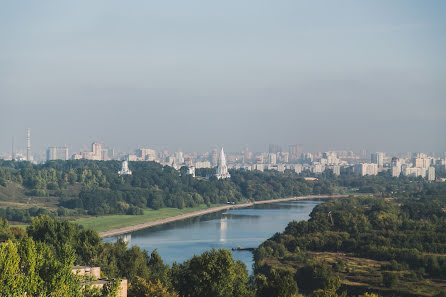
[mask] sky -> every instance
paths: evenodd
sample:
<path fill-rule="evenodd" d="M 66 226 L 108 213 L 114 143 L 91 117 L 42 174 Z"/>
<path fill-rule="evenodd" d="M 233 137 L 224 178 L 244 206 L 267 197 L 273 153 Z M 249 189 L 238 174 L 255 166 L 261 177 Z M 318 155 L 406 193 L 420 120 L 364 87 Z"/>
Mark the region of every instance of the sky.
<path fill-rule="evenodd" d="M 31 128 L 32 151 L 43 151 L 49 146 L 68 146 L 72 152 L 87 149 L 94 140 L 125 151 L 145 146 L 187 151 L 207 151 L 217 146 L 224 146 L 226 151 L 238 151 L 245 147 L 253 151 L 266 151 L 269 143 L 303 145 L 305 151 L 321 151 L 338 149 L 403 152 L 446 152 L 446 1 L 379 0 L 375 1 L 264 1 L 260 0 L 190 1 L 103 0 L 91 1 L 27 1 L 5 0 L 0 2 L 0 152 L 10 152 L 12 136 L 18 150 L 26 147 L 26 128 Z"/>

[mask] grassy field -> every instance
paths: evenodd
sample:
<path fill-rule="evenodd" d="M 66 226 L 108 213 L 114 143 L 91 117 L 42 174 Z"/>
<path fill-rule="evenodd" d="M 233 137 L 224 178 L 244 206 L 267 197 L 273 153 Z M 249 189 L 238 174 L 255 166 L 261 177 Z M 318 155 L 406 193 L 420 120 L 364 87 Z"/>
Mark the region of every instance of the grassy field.
<path fill-rule="evenodd" d="M 86 228 L 90 228 L 99 232 L 102 232 L 114 229 L 135 225 L 152 221 L 166 218 L 189 213 L 202 210 L 209 208 L 207 205 L 203 205 L 198 206 L 200 207 L 179 209 L 175 208 L 164 208 L 157 210 L 145 209 L 143 215 L 110 215 L 94 217 L 81 218 L 74 221 L 76 223 L 80 224 Z M 216 207 L 222 205 L 213 205 L 210 207 Z"/>

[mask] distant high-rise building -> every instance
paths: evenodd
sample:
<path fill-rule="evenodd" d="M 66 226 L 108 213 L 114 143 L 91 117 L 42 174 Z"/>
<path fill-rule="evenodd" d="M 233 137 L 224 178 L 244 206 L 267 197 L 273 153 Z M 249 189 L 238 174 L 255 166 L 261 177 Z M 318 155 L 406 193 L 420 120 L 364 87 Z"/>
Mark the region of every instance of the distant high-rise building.
<path fill-rule="evenodd" d="M 230 174 L 229 174 L 226 162 L 226 160 L 223 148 L 222 147 L 220 154 L 216 175 L 217 179 L 223 179 L 230 178 Z"/>
<path fill-rule="evenodd" d="M 326 160 L 327 158 L 327 164 L 335 165 L 339 164 L 339 160 L 340 161 L 337 156 L 337 153 L 335 152 L 329 151 L 331 152 L 327 152 L 323 153 L 323 156 Z"/>
<path fill-rule="evenodd" d="M 363 149 L 360 151 L 360 157 L 363 161 L 364 160 L 367 158 L 367 150 Z"/>
<path fill-rule="evenodd" d="M 252 154 L 249 150 L 248 148 L 245 148 L 243 152 L 244 161 L 248 161 L 248 160 L 252 159 Z"/>
<path fill-rule="evenodd" d="M 180 151 L 175 153 L 175 159 L 177 160 L 175 160 L 177 164 L 182 164 L 184 163 L 184 159 L 183 152 Z"/>
<path fill-rule="evenodd" d="M 212 166 L 218 166 L 218 153 L 217 149 L 213 149 L 211 156 L 211 160 L 210 160 L 212 164 Z"/>
<path fill-rule="evenodd" d="M 69 156 L 69 152 L 67 147 L 48 147 L 47 152 L 47 161 L 54 160 L 68 160 Z"/>
<path fill-rule="evenodd" d="M 15 160 L 16 159 L 15 152 L 14 141 L 14 137 L 12 137 L 12 149 L 11 156 L 11 160 Z"/>
<path fill-rule="evenodd" d="M 429 167 L 427 171 L 427 179 L 430 181 L 434 181 L 435 179 L 435 167 Z"/>
<path fill-rule="evenodd" d="M 276 164 L 277 162 L 277 157 L 276 153 L 269 153 L 268 156 L 269 164 Z"/>
<path fill-rule="evenodd" d="M 382 168 L 384 165 L 384 158 L 385 154 L 382 152 L 371 153 L 371 163 L 377 164 L 379 168 Z"/>
<path fill-rule="evenodd" d="M 401 163 L 398 157 L 392 157 L 391 162 L 391 172 L 393 177 L 399 177 L 401 173 Z"/>
<path fill-rule="evenodd" d="M 333 173 L 334 175 L 339 176 L 340 174 L 340 167 L 339 165 L 335 165 L 334 167 L 333 165 Z"/>
<path fill-rule="evenodd" d="M 294 145 L 290 145 L 289 148 L 289 156 L 291 160 L 295 160 L 299 159 L 303 151 L 303 146 L 300 144 L 296 144 Z"/>
<path fill-rule="evenodd" d="M 136 151 L 136 155 L 142 160 L 153 161 L 156 159 L 156 151 L 152 149 L 145 148 L 141 148 Z"/>
<path fill-rule="evenodd" d="M 27 131 L 27 142 L 26 159 L 28 161 L 32 161 L 31 152 L 31 143 L 30 136 L 31 138 L 30 133 L 30 128 L 28 128 Z"/>
<path fill-rule="evenodd" d="M 102 157 L 102 144 L 98 142 L 94 142 L 92 145 L 92 151 L 93 159 L 96 160 L 103 160 Z"/>
<path fill-rule="evenodd" d="M 374 163 L 361 163 L 355 165 L 354 169 L 356 173 L 362 176 L 369 175 L 377 175 L 378 173 L 378 164 Z"/>
<path fill-rule="evenodd" d="M 280 145 L 274 144 L 269 144 L 269 152 L 270 154 L 273 153 L 275 154 L 276 153 L 282 152 L 282 149 Z"/>
<path fill-rule="evenodd" d="M 307 163 L 309 164 L 313 162 L 313 155 L 310 153 L 302 153 L 302 158 L 301 156 L 302 162 L 303 163 Z"/>
<path fill-rule="evenodd" d="M 418 155 L 420 156 L 416 157 L 413 159 L 414 167 L 421 168 L 427 168 L 431 166 L 432 162 L 432 158 L 430 158 L 424 155 Z"/>

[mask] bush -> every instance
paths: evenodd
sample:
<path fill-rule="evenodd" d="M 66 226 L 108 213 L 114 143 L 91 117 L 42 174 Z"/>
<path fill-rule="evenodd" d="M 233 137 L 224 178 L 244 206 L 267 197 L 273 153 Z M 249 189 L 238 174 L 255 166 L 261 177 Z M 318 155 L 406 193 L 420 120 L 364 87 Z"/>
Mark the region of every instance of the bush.
<path fill-rule="evenodd" d="M 398 282 L 398 276 L 396 273 L 390 272 L 384 272 L 382 277 L 384 286 L 388 288 L 392 288 L 396 286 Z"/>

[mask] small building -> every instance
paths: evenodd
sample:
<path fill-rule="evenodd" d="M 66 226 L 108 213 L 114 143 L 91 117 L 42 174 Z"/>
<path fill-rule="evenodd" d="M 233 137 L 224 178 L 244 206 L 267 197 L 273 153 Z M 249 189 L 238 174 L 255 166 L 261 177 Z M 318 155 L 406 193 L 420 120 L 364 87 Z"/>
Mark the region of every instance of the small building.
<path fill-rule="evenodd" d="M 79 266 L 74 266 L 72 269 L 72 273 L 78 276 L 83 277 L 85 281 L 82 282 L 83 286 L 90 286 L 96 288 L 102 289 L 106 284 L 115 280 L 111 279 L 101 278 L 101 267 Z M 126 279 L 120 279 L 120 287 L 118 291 L 117 297 L 127 297 L 128 283 Z"/>
<path fill-rule="evenodd" d="M 118 174 L 121 175 L 131 175 L 132 173 L 133 172 L 129 170 L 128 165 L 128 161 L 126 160 L 122 162 L 122 167 L 120 171 L 118 171 Z"/>

